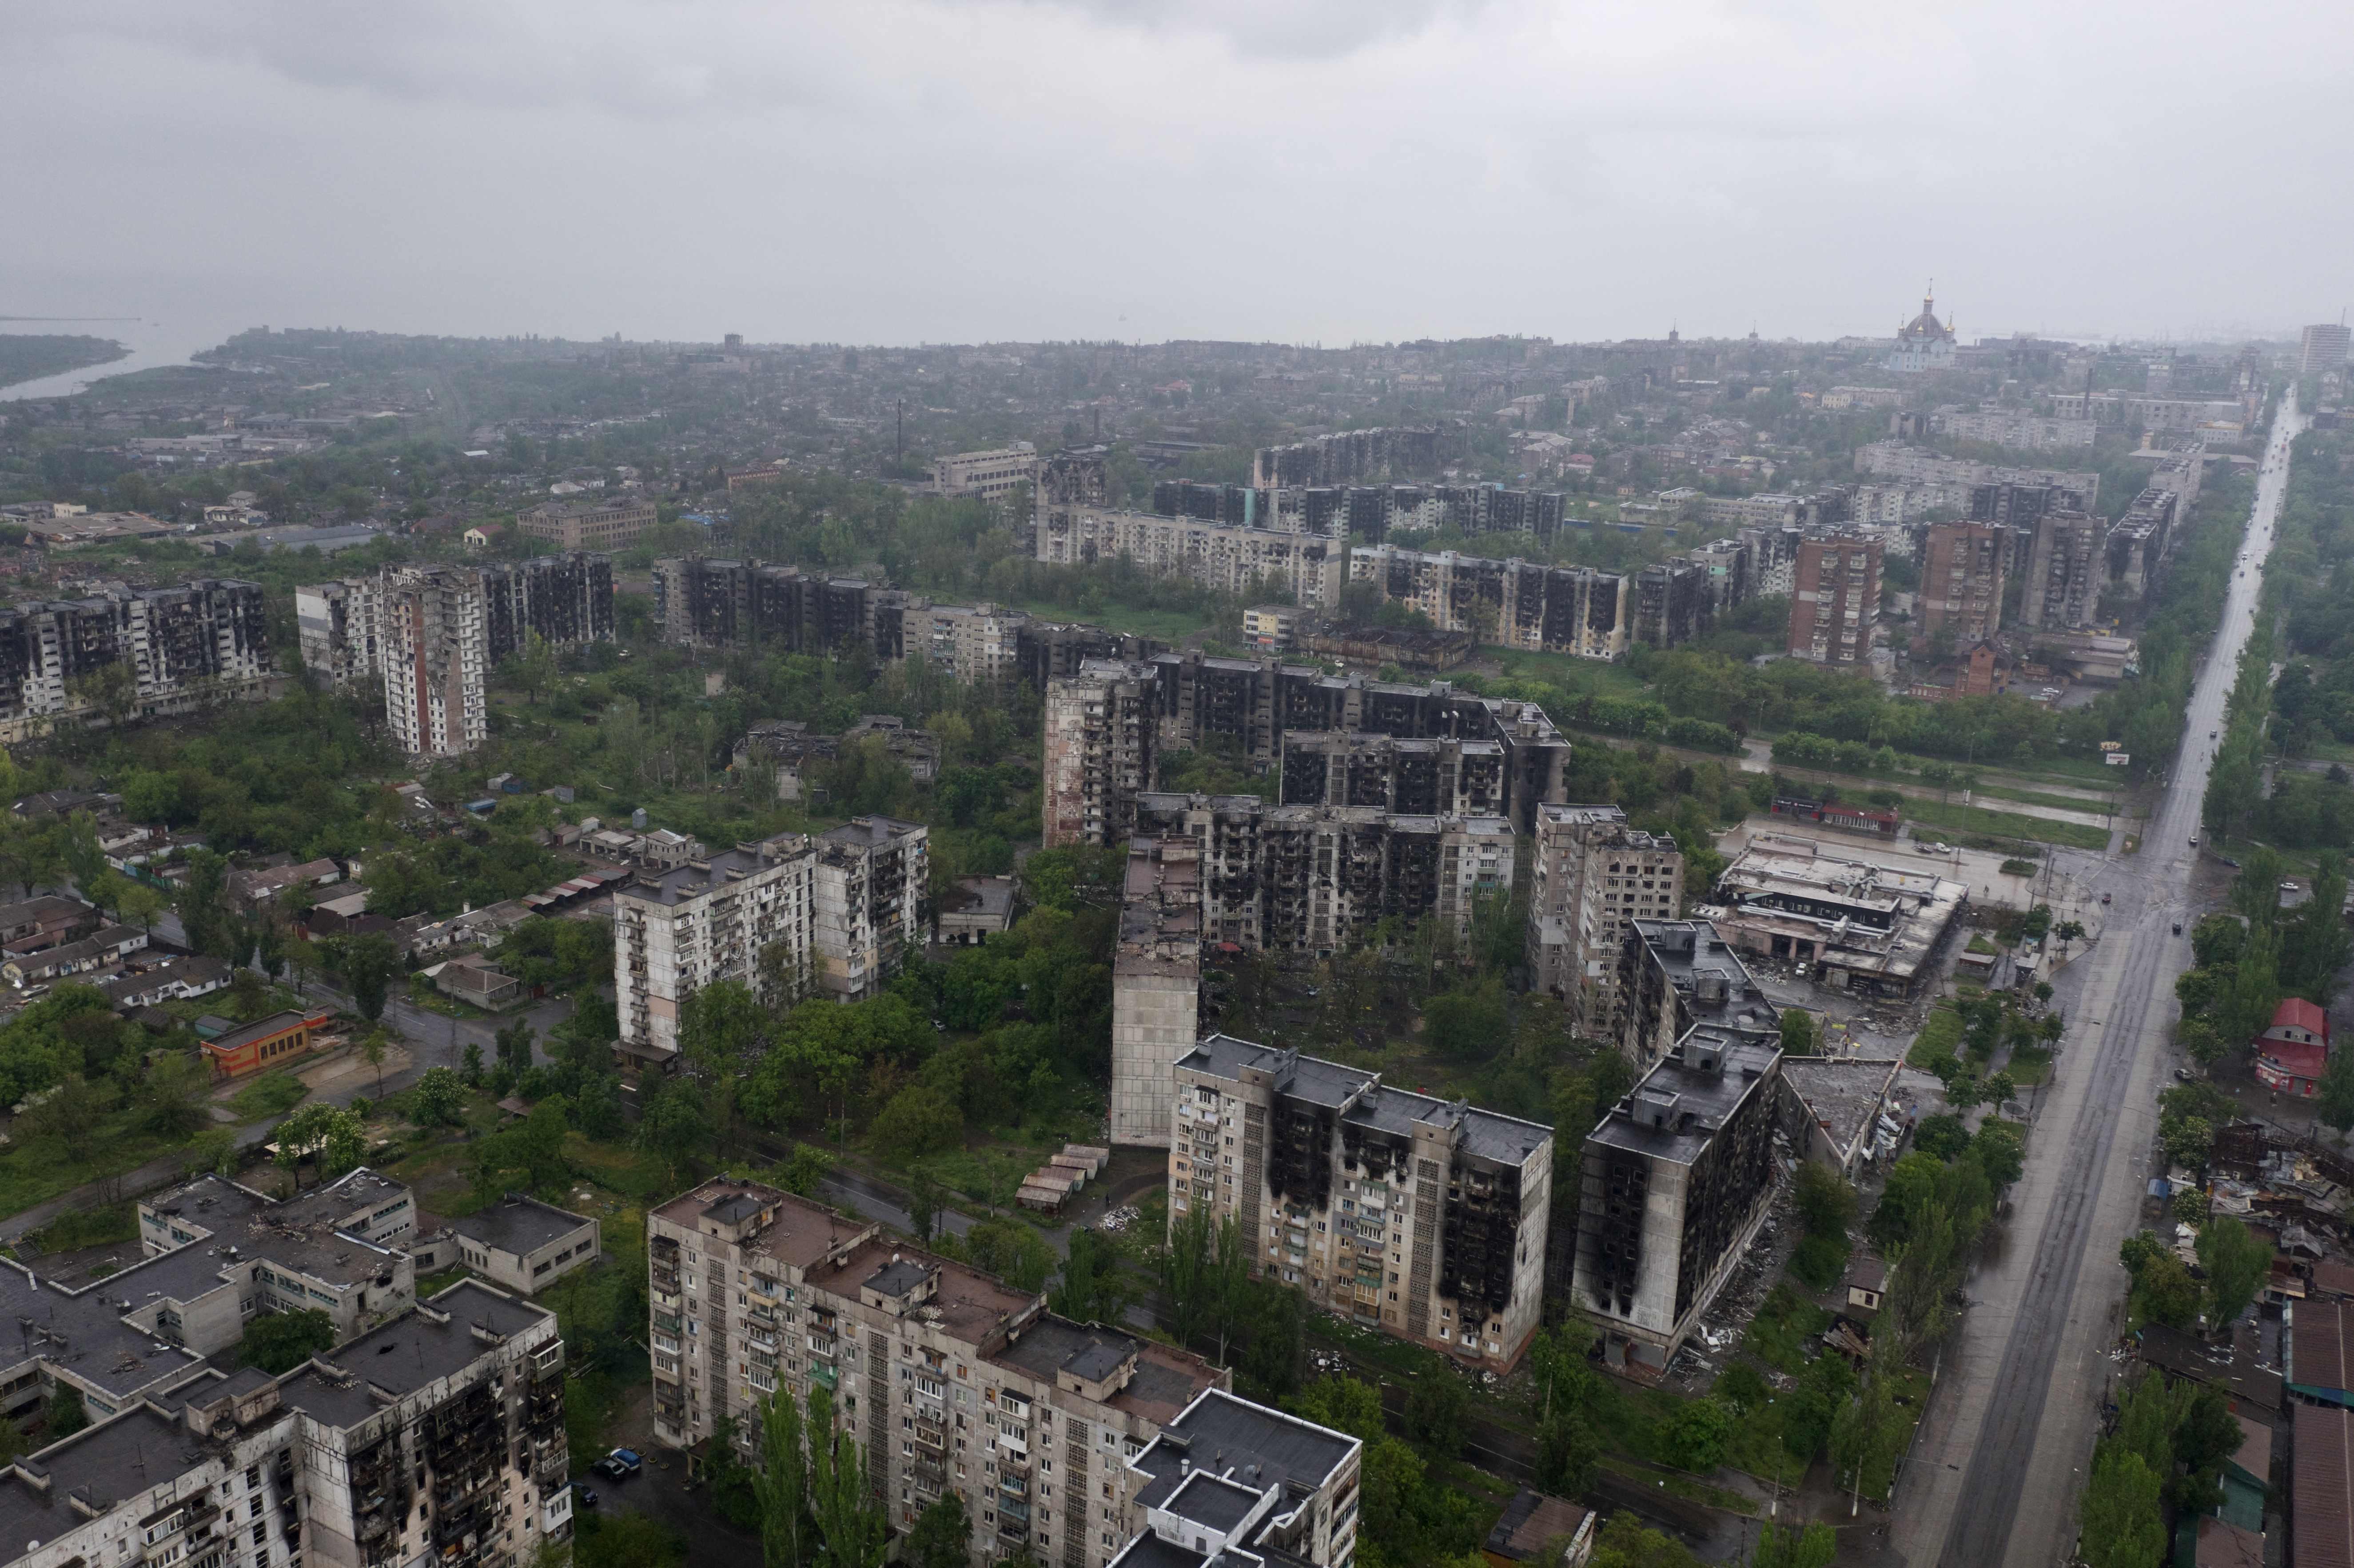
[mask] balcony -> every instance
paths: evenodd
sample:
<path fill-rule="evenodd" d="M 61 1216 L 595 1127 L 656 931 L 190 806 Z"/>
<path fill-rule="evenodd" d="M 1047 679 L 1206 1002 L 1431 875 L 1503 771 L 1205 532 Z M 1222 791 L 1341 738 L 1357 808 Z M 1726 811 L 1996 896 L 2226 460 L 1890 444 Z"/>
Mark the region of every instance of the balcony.
<path fill-rule="evenodd" d="M 653 1327 L 659 1331 L 664 1332 L 675 1337 L 684 1332 L 683 1320 L 679 1313 L 656 1310 L 652 1315 Z"/>
<path fill-rule="evenodd" d="M 813 1362 L 811 1371 L 811 1378 L 813 1384 L 825 1388 L 830 1392 L 837 1390 L 839 1381 L 837 1372 L 832 1365 L 821 1362 Z"/>
<path fill-rule="evenodd" d="M 948 1436 L 944 1429 L 919 1421 L 912 1429 L 913 1439 L 919 1448 L 928 1448 L 944 1457 L 948 1447 Z"/>

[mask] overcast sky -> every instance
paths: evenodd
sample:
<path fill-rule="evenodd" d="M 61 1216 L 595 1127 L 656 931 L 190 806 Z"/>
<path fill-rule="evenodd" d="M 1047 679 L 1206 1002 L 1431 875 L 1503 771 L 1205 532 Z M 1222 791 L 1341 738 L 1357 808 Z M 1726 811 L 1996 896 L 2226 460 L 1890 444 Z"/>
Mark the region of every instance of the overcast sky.
<path fill-rule="evenodd" d="M 1326 343 L 1517 331 L 1574 340 L 1665 334 L 1821 336 L 1892 331 L 1931 278 L 1962 331 L 2214 336 L 2336 318 L 2352 297 L 2348 5 L 2114 0 L 985 0 L 730 4 L 714 0 L 9 0 L 0 10 L 0 313 L 131 313 L 223 332 L 259 323 L 426 332 L 871 342 L 1199 336 Z"/>

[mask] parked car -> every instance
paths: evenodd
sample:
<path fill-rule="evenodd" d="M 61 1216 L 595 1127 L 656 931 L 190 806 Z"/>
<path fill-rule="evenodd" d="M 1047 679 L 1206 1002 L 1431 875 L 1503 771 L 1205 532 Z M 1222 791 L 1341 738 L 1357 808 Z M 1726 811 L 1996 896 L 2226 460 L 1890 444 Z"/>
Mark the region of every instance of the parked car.
<path fill-rule="evenodd" d="M 2218 859 L 2222 865 L 2234 869 L 2239 869 L 2241 863 L 2232 857 L 2219 855 Z"/>
<path fill-rule="evenodd" d="M 2279 889 L 2285 892 L 2295 892 L 2298 890 L 2299 885 L 2294 879 L 2280 881 Z"/>
<path fill-rule="evenodd" d="M 2182 934 L 2183 930 L 2182 923 L 2179 920 L 2172 923 L 2172 934 L 2179 936 Z"/>
<path fill-rule="evenodd" d="M 617 1480 L 625 1478 L 637 1473 L 642 1467 L 642 1457 L 634 1451 L 624 1448 L 615 1448 L 595 1462 L 590 1467 L 598 1473 Z"/>
<path fill-rule="evenodd" d="M 2109 906 L 2112 902 L 2112 894 L 2105 892 L 2102 895 L 2101 901 L 2104 906 Z"/>
<path fill-rule="evenodd" d="M 575 1481 L 570 1484 L 578 1500 L 582 1506 L 593 1508 L 599 1504 L 599 1494 L 592 1489 L 578 1481 Z"/>

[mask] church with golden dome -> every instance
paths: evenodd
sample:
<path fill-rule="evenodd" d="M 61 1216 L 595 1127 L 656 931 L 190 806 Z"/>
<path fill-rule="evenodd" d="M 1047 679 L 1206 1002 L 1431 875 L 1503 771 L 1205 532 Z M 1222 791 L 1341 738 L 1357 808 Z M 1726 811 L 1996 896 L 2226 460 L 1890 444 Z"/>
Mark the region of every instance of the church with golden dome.
<path fill-rule="evenodd" d="M 1885 368 L 1897 373 L 1916 374 L 1950 369 L 1956 364 L 1956 340 L 1951 322 L 1941 323 L 1935 313 L 1933 291 L 1925 296 L 1920 314 L 1900 326 Z"/>

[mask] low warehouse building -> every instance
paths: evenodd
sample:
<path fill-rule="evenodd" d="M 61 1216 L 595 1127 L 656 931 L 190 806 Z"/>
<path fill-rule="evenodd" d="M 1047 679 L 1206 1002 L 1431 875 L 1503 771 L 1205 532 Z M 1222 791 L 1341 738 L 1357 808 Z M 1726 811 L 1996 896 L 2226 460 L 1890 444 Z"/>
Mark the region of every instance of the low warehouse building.
<path fill-rule="evenodd" d="M 446 1228 L 455 1235 L 457 1258 L 496 1285 L 530 1296 L 599 1256 L 599 1223 L 518 1193 L 509 1192 L 499 1202 L 475 1213 L 449 1221 Z"/>

